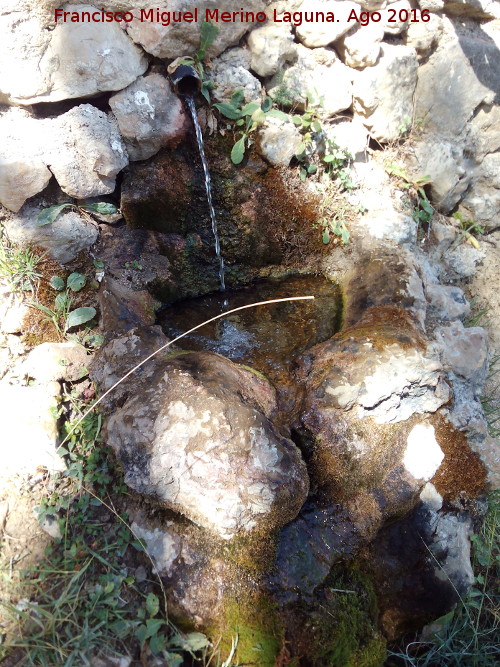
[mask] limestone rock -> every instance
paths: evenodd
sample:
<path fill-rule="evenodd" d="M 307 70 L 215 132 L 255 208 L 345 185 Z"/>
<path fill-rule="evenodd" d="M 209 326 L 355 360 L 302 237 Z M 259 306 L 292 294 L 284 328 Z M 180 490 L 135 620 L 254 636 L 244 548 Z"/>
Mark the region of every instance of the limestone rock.
<path fill-rule="evenodd" d="M 126 147 L 130 160 L 144 160 L 155 154 L 163 147 L 174 148 L 183 140 L 190 125 L 183 105 L 180 99 L 173 93 L 167 80 L 159 74 L 154 73 L 144 77 L 140 77 L 131 85 L 110 98 L 110 105 L 117 121 L 120 132 L 125 141 Z"/>
<path fill-rule="evenodd" d="M 273 76 L 277 71 L 281 69 L 284 63 L 292 60 L 296 53 L 296 47 L 293 40 L 290 24 L 285 24 L 285 28 L 273 23 L 268 23 L 262 27 L 252 30 L 249 34 L 247 41 L 248 47 L 251 54 L 251 69 L 261 77 Z"/>
<path fill-rule="evenodd" d="M 444 8 L 445 0 L 419 0 L 420 9 L 424 10 L 428 10 L 431 12 L 440 12 Z"/>
<path fill-rule="evenodd" d="M 494 153 L 500 150 L 500 105 L 489 105 L 484 107 L 480 108 L 468 125 L 467 146 L 468 151 L 473 155 L 475 160 L 479 163 L 490 153 Z"/>
<path fill-rule="evenodd" d="M 29 306 L 25 303 L 25 299 L 17 293 L 11 291 L 8 285 L 0 285 L 0 332 L 10 334 L 18 334 L 22 332 L 25 318 L 29 314 L 30 310 Z"/>
<path fill-rule="evenodd" d="M 352 28 L 338 43 L 336 47 L 343 62 L 350 67 L 358 69 L 362 69 L 375 64 L 379 57 L 381 49 L 381 45 L 384 35 L 384 30 L 381 23 L 370 22 L 365 27 L 359 24 Z"/>
<path fill-rule="evenodd" d="M 271 386 L 264 379 L 212 353 L 187 353 L 161 364 L 140 395 L 133 395 L 107 420 L 107 441 L 116 451 L 124 467 L 126 484 L 153 501 L 182 513 L 196 523 L 225 539 L 255 531 L 267 533 L 296 517 L 308 493 L 308 479 L 305 466 L 295 445 L 280 435 L 269 419 L 275 400 Z"/>
<path fill-rule="evenodd" d="M 398 35 L 407 29 L 411 18 L 411 6 L 409 0 L 396 0 L 380 12 L 382 17 L 381 23 L 385 33 L 391 35 Z M 407 20 L 401 20 L 400 16 L 400 12 L 403 12 L 402 17 L 408 16 Z"/>
<path fill-rule="evenodd" d="M 429 301 L 430 308 L 438 318 L 449 320 L 462 319 L 468 315 L 470 311 L 470 306 L 466 299 L 462 290 L 456 286 L 435 284 L 430 284 L 426 286 L 426 295 Z"/>
<path fill-rule="evenodd" d="M 45 165 L 40 161 L 26 159 L 18 160 L 10 158 L 7 156 L 0 156 L 0 203 L 12 211 L 17 212 L 28 198 L 42 191 L 48 184 L 52 175 Z"/>
<path fill-rule="evenodd" d="M 478 19 L 500 19 L 500 6 L 496 0 L 444 0 L 444 11 L 450 15 Z"/>
<path fill-rule="evenodd" d="M 361 11 L 360 4 L 346 0 L 339 1 L 335 0 L 304 0 L 300 8 L 301 12 L 314 12 L 318 11 L 329 12 L 333 12 L 335 16 L 335 22 L 322 22 L 318 21 L 308 22 L 304 21 L 301 25 L 296 27 L 296 33 L 299 40 L 302 44 L 308 47 L 313 48 L 326 46 L 335 41 L 350 29 L 353 24 L 348 22 L 349 15 L 354 9 L 358 14 Z"/>
<path fill-rule="evenodd" d="M 412 155 L 407 158 L 409 172 L 416 179 L 426 176 L 430 176 L 430 194 L 433 205 L 446 214 L 452 210 L 459 201 L 471 183 L 472 177 L 470 161 L 465 158 L 462 145 L 441 138 L 435 135 L 424 137 L 418 142 Z"/>
<path fill-rule="evenodd" d="M 462 323 L 456 321 L 445 327 L 437 328 L 436 337 L 440 344 L 442 361 L 445 368 L 461 378 L 465 379 L 477 394 L 484 384 L 488 370 L 488 338 L 487 333 L 482 327 L 473 327 L 465 328 Z"/>
<path fill-rule="evenodd" d="M 60 471 L 66 469 L 63 460 L 57 455 L 58 435 L 56 410 L 61 387 L 56 383 L 42 386 L 24 386 L 4 384 L 0 385 L 0 417 L 2 425 L 2 474 L 22 474 L 35 472 L 38 467 L 44 467 L 51 471 Z"/>
<path fill-rule="evenodd" d="M 219 102 L 229 102 L 232 95 L 236 90 L 241 89 L 244 94 L 244 98 L 247 103 L 252 101 L 259 102 L 261 99 L 262 87 L 258 79 L 249 72 L 251 65 L 251 54 L 247 49 L 239 48 L 235 48 L 227 51 L 218 58 L 212 61 L 211 72 L 211 78 L 215 86 L 212 94 L 215 100 Z"/>
<path fill-rule="evenodd" d="M 359 4 L 361 5 L 363 9 L 370 11 L 379 10 L 384 8 L 387 3 L 387 0 L 359 0 Z"/>
<path fill-rule="evenodd" d="M 345 150 L 351 155 L 354 160 L 363 158 L 368 145 L 368 132 L 362 123 L 356 117 L 352 120 L 342 120 L 327 128 L 326 132 L 328 139 L 333 140 L 336 145 L 343 150 Z"/>
<path fill-rule="evenodd" d="M 487 41 L 462 38 L 459 42 L 451 41 L 441 48 L 418 70 L 418 81 L 415 93 L 415 117 L 424 119 L 426 132 L 435 133 L 442 138 L 454 138 L 461 133 L 477 107 L 483 102 L 493 101 L 495 88 L 500 89 L 500 83 L 494 81 L 500 81 L 500 73 L 495 74 L 495 68 L 488 68 L 486 62 L 493 62 L 497 56 L 497 48 Z"/>
<path fill-rule="evenodd" d="M 147 290 L 132 290 L 109 276 L 105 276 L 99 294 L 100 313 L 101 317 L 100 327 L 107 334 L 117 335 L 139 326 L 147 326 L 154 325 L 156 319 L 155 310 L 160 304 L 154 300 Z"/>
<path fill-rule="evenodd" d="M 181 55 L 193 56 L 200 46 L 200 22 L 182 22 L 164 26 L 159 22 L 139 21 L 140 9 L 142 5 L 132 13 L 137 18 L 126 26 L 127 32 L 134 41 L 139 44 L 149 53 L 160 58 L 175 58 Z M 216 39 L 207 51 L 207 55 L 212 58 L 218 56 L 229 47 L 236 45 L 244 34 L 250 29 L 252 24 L 238 21 L 226 22 L 219 21 L 218 25 L 220 29 Z M 199 11 L 200 16 L 205 17 L 206 10 L 215 11 L 239 10 L 241 5 L 235 6 L 232 2 L 222 6 L 211 0 L 202 0 L 195 5 Z M 189 0 L 173 0 L 168 6 L 168 10 L 172 12 L 188 12 L 193 11 L 193 3 Z M 244 11 L 257 13 L 265 10 L 265 2 L 261 0 L 248 0 L 244 6 Z M 155 3 L 153 7 L 159 6 Z"/>
<path fill-rule="evenodd" d="M 90 359 L 85 348 L 77 343 L 73 342 L 65 342 L 63 343 L 42 343 L 31 350 L 23 365 L 23 371 L 30 377 L 42 384 L 59 381 L 75 382 L 88 375 L 88 364 Z"/>
<path fill-rule="evenodd" d="M 87 221 L 75 211 L 71 211 L 61 214 L 51 225 L 39 226 L 37 218 L 42 207 L 26 204 L 17 214 L 5 217 L 3 223 L 11 241 L 25 247 L 35 245 L 45 248 L 53 259 L 62 264 L 72 261 L 81 251 L 87 249 L 94 244 L 98 237 L 98 231 L 95 226 Z"/>
<path fill-rule="evenodd" d="M 91 105 L 85 104 L 74 108 L 54 120 L 54 144 L 45 158 L 63 191 L 75 198 L 83 199 L 113 192 L 115 185 L 115 177 L 128 163 L 128 158 L 124 143 L 119 134 L 115 121 Z"/>
<path fill-rule="evenodd" d="M 259 133 L 259 150 L 262 156 L 273 165 L 283 165 L 288 166 L 293 156 L 298 153 L 302 138 L 300 133 L 293 123 L 289 122 L 284 122 L 274 118 L 270 117 L 266 121 Z"/>
<path fill-rule="evenodd" d="M 301 45 L 297 45 L 297 60 L 282 73 L 278 73 L 271 81 L 268 90 L 270 96 L 274 97 L 279 94 L 279 91 L 285 89 L 299 110 L 304 110 L 307 99 L 307 94 L 315 91 L 321 97 L 323 110 L 329 116 L 351 107 L 352 101 L 352 76 L 351 71 L 337 59 L 334 52 L 321 48 L 311 50 Z"/>
<path fill-rule="evenodd" d="M 430 20 L 426 22 L 421 21 L 415 22 L 410 21 L 408 27 L 406 38 L 406 45 L 415 49 L 419 59 L 427 56 L 435 45 L 438 43 L 442 32 L 442 21 L 440 17 L 435 14 L 430 14 Z"/>
<path fill-rule="evenodd" d="M 463 210 L 466 219 L 470 219 L 487 229 L 493 229 L 499 226 L 498 220 L 500 213 L 500 153 L 496 152 L 485 156 L 480 165 L 476 167 L 473 173 L 473 181 L 471 186 L 461 204 L 460 210 Z"/>
<path fill-rule="evenodd" d="M 354 111 L 365 118 L 364 122 L 370 130 L 373 137 L 382 142 L 386 142 L 396 139 L 400 136 L 400 126 L 408 118 L 412 119 L 413 109 L 413 96 L 417 79 L 418 63 L 414 49 L 407 47 L 385 44 L 382 48 L 382 55 L 376 65 L 356 73 L 353 86 L 354 104 Z"/>
<path fill-rule="evenodd" d="M 52 21 L 47 15 L 43 16 L 35 12 L 27 11 L 0 15 L 1 32 L 6 35 L 0 47 L 0 57 L 2 64 L 0 79 L 0 101 L 23 105 L 90 96 L 105 91 L 118 90 L 127 86 L 146 70 L 148 62 L 145 56 L 130 40 L 117 23 L 58 23 L 53 30 L 47 30 Z M 96 7 L 83 4 L 72 6 L 71 11 L 96 11 Z"/>

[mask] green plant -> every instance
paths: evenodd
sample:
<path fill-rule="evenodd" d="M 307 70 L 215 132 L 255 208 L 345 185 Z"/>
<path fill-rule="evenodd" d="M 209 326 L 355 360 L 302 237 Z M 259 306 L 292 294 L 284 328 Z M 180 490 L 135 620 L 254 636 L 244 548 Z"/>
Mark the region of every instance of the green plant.
<path fill-rule="evenodd" d="M 231 152 L 231 159 L 234 164 L 240 164 L 244 157 L 246 148 L 250 147 L 253 142 L 251 135 L 269 116 L 288 121 L 289 117 L 284 113 L 276 109 L 272 108 L 273 102 L 268 96 L 261 105 L 255 102 L 244 104 L 244 95 L 242 90 L 238 89 L 232 95 L 229 103 L 224 103 L 214 104 L 214 107 L 224 116 L 230 120 L 235 121 L 234 126 L 241 135 L 234 145 Z"/>
<path fill-rule="evenodd" d="M 459 226 L 461 233 L 459 240 L 463 239 L 477 249 L 479 249 L 479 244 L 477 240 L 476 235 L 484 234 L 484 229 L 477 223 L 469 219 L 464 219 L 462 212 L 456 212 L 451 216 L 459 222 Z"/>
<path fill-rule="evenodd" d="M 72 208 L 85 213 L 96 213 L 102 215 L 110 215 L 117 212 L 117 208 L 112 204 L 104 202 L 100 202 L 95 204 L 85 204 L 81 205 L 68 202 L 61 204 L 52 206 L 42 210 L 38 216 L 38 225 L 42 226 L 53 223 L 66 208 Z"/>
<path fill-rule="evenodd" d="M 399 187 L 407 191 L 413 203 L 413 208 L 412 217 L 419 225 L 424 224 L 430 224 L 435 211 L 429 200 L 424 188 L 432 181 L 428 175 L 414 179 L 409 177 L 403 167 L 392 161 L 388 161 L 385 166 L 385 169 L 388 174 L 397 178 L 399 182 Z"/>
<path fill-rule="evenodd" d="M 57 276 L 52 277 L 49 284 L 55 290 L 59 292 L 55 297 L 53 309 L 33 300 L 30 305 L 42 311 L 53 325 L 61 338 L 72 328 L 77 327 L 88 322 L 94 318 L 96 314 L 95 308 L 91 307 L 81 307 L 71 310 L 72 299 L 69 292 L 78 292 L 86 285 L 86 278 L 82 274 L 74 272 L 68 276 L 66 283 L 61 277 Z"/>
<path fill-rule="evenodd" d="M 488 498 L 488 509 L 480 532 L 471 537 L 472 547 L 472 561 L 476 580 L 467 595 L 461 598 L 456 608 L 434 623 L 436 628 L 433 640 L 417 640 L 407 645 L 403 651 L 392 651 L 386 663 L 387 667 L 435 667 L 491 667 L 498 665 L 498 639 L 500 631 L 500 613 L 498 587 L 498 576 L 500 572 L 500 532 L 499 528 L 500 508 L 500 491 L 493 491 Z"/>
<path fill-rule="evenodd" d="M 24 292 L 29 291 L 34 292 L 42 275 L 37 270 L 38 266 L 44 258 L 29 248 L 18 248 L 10 244 L 2 231 L 0 238 L 0 281 L 4 283 L 11 292 Z"/>
<path fill-rule="evenodd" d="M 170 67 L 182 65 L 192 66 L 198 74 L 201 82 L 201 93 L 207 102 L 211 103 L 210 93 L 214 86 L 212 81 L 207 77 L 203 63 L 208 49 L 214 43 L 219 31 L 219 26 L 208 21 L 203 21 L 200 27 L 200 44 L 198 49 L 193 57 L 189 56 L 182 57 L 176 60 Z M 172 72 L 171 68 L 168 72 Z"/>
<path fill-rule="evenodd" d="M 159 598 L 153 590 L 149 579 L 139 583 L 134 576 L 133 554 L 146 550 L 130 529 L 126 512 L 114 508 L 126 495 L 126 488 L 110 454 L 100 443 L 101 415 L 93 411 L 80 420 L 86 406 L 74 390 L 65 395 L 58 412 L 62 422 L 61 436 L 67 441 L 59 450 L 66 462 L 66 471 L 54 479 L 53 490 L 37 509 L 40 521 L 58 521 L 61 538 L 49 545 L 44 562 L 24 573 L 23 581 L 26 597 L 15 603 L 0 602 L 1 606 L 11 619 L 7 640 L 0 648 L 0 661 L 8 656 L 13 649 L 23 649 L 24 664 L 48 667 L 91 665 L 98 657 L 128 655 L 139 657 L 150 651 L 167 665 L 183 665 L 186 653 L 193 657 L 209 647 L 208 639 L 200 633 L 181 634 L 166 618 Z"/>
<path fill-rule="evenodd" d="M 350 235 L 345 219 L 349 204 L 345 203 L 335 205 L 334 200 L 334 194 L 330 192 L 328 187 L 321 186 L 320 190 L 323 194 L 320 211 L 318 219 L 318 224 L 322 232 L 322 241 L 325 245 L 329 244 L 332 234 L 340 237 L 344 245 L 348 244 L 350 239 Z"/>

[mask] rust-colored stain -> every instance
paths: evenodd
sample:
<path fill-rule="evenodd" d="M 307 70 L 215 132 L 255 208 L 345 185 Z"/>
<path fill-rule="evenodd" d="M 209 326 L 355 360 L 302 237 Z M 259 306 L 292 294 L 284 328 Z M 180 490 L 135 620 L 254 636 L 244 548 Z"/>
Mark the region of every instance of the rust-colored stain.
<path fill-rule="evenodd" d="M 463 493 L 472 498 L 478 496 L 486 487 L 486 470 L 478 454 L 472 451 L 465 435 L 441 417 L 434 417 L 432 421 L 435 429 L 436 439 L 445 456 L 441 465 L 431 481 L 446 502 L 453 500 Z"/>
<path fill-rule="evenodd" d="M 363 338 L 369 338 L 375 348 L 380 351 L 389 345 L 396 344 L 405 349 L 416 348 L 423 351 L 425 347 L 424 340 L 417 330 L 413 320 L 407 311 L 397 306 L 376 306 L 368 309 L 357 323 L 344 329 L 336 335 L 336 339 L 343 340 L 353 337 L 359 340 Z"/>

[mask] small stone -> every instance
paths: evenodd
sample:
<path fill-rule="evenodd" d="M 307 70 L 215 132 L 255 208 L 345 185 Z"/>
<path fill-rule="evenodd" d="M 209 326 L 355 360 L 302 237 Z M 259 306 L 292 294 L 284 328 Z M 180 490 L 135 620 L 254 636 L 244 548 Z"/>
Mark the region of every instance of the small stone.
<path fill-rule="evenodd" d="M 381 50 L 381 45 L 384 35 L 384 30 L 381 23 L 370 22 L 366 26 L 358 25 L 354 26 L 338 43 L 336 47 L 342 60 L 347 66 L 358 69 L 363 69 L 368 66 L 374 65 L 378 60 Z"/>
<path fill-rule="evenodd" d="M 25 374 L 43 384 L 58 381 L 75 382 L 88 375 L 88 365 L 91 359 L 83 346 L 75 342 L 53 343 L 46 342 L 36 346 L 28 355 L 23 365 L 23 370 Z"/>
<path fill-rule="evenodd" d="M 384 30 L 385 34 L 394 35 L 398 35 L 408 28 L 409 22 L 411 19 L 411 6 L 409 0 L 396 0 L 380 12 L 382 16 L 381 24 Z M 406 18 L 405 20 L 401 20 L 401 16 Z"/>
<path fill-rule="evenodd" d="M 21 157 L 0 155 L 0 203 L 12 211 L 17 212 L 28 198 L 42 191 L 48 184 L 52 175 L 41 160 L 32 160 Z"/>
<path fill-rule="evenodd" d="M 298 38 L 302 44 L 310 48 L 323 47 L 328 45 L 335 41 L 351 28 L 352 24 L 348 22 L 348 18 L 353 10 L 359 15 L 360 9 L 360 5 L 349 0 L 338 1 L 334 0 L 305 0 L 301 6 L 300 10 L 304 12 L 329 11 L 334 12 L 335 18 L 335 22 L 304 22 L 299 26 L 296 27 L 296 33 Z"/>
<path fill-rule="evenodd" d="M 281 121 L 275 118 L 269 117 L 262 128 L 259 132 L 259 141 L 258 145 L 261 155 L 273 165 L 281 165 L 288 166 L 292 158 L 298 153 L 302 138 L 300 133 L 293 123 Z"/>
<path fill-rule="evenodd" d="M 258 79 L 251 74 L 249 70 L 251 66 L 251 54 L 247 49 L 239 48 L 235 48 L 227 51 L 218 58 L 212 61 L 211 72 L 211 79 L 213 80 L 215 87 L 212 94 L 215 100 L 219 102 L 229 102 L 232 95 L 236 90 L 242 90 L 244 95 L 245 102 L 261 102 L 262 86 Z"/>
<path fill-rule="evenodd" d="M 430 284 L 425 288 L 426 296 L 429 301 L 430 308 L 438 318 L 449 320 L 462 319 L 470 313 L 470 306 L 465 297 L 463 291 L 459 288 L 454 286 L 434 284 Z"/>
<path fill-rule="evenodd" d="M 482 327 L 473 327 L 465 328 L 461 322 L 456 321 L 445 327 L 441 327 L 436 330 L 436 338 L 441 343 L 442 349 L 441 354 L 443 363 L 448 370 L 465 379 L 478 390 L 483 386 L 488 370 L 488 334 Z"/>
<path fill-rule="evenodd" d="M 109 103 L 117 120 L 121 135 L 123 136 L 130 160 L 144 160 L 155 154 L 163 147 L 174 148 L 184 139 L 189 126 L 188 118 L 181 100 L 173 93 L 167 80 L 159 74 L 154 73 L 144 77 L 140 77 L 130 86 L 111 97 Z"/>
<path fill-rule="evenodd" d="M 426 57 L 432 49 L 439 41 L 442 31 L 442 19 L 435 14 L 430 14 L 430 19 L 428 22 L 420 21 L 416 22 L 410 21 L 408 27 L 406 38 L 406 45 L 415 49 L 419 59 Z"/>
<path fill-rule="evenodd" d="M 283 67 L 284 63 L 293 59 L 296 53 L 296 46 L 294 43 L 290 24 L 285 24 L 285 28 L 275 24 L 269 23 L 250 32 L 247 41 L 248 47 L 251 54 L 251 70 L 263 77 L 273 76 L 279 70 Z"/>

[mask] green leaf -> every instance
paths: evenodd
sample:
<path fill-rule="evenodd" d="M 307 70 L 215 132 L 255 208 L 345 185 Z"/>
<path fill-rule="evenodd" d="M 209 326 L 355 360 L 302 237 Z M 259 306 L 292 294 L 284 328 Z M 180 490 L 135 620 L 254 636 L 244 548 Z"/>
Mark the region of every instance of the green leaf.
<path fill-rule="evenodd" d="M 293 122 L 297 127 L 302 126 L 302 120 L 300 116 L 292 116 L 292 120 Z"/>
<path fill-rule="evenodd" d="M 81 208 L 87 211 L 95 212 L 104 215 L 109 215 L 113 214 L 117 212 L 117 208 L 113 204 L 105 202 L 98 202 L 100 203 L 82 205 Z"/>
<path fill-rule="evenodd" d="M 247 104 L 242 108 L 241 113 L 244 116 L 251 116 L 258 110 L 260 110 L 260 105 L 254 102 L 251 102 Z"/>
<path fill-rule="evenodd" d="M 242 106 L 244 102 L 244 93 L 243 89 L 237 89 L 232 95 L 230 99 L 230 103 L 233 107 L 238 108 Z"/>
<path fill-rule="evenodd" d="M 153 593 L 148 593 L 146 600 L 146 607 L 148 614 L 152 617 L 156 616 L 159 611 L 159 600 L 157 596 Z"/>
<path fill-rule="evenodd" d="M 284 122 L 289 122 L 291 117 L 287 114 L 277 109 L 271 109 L 271 110 L 267 112 L 267 115 L 278 119 L 283 121 Z"/>
<path fill-rule="evenodd" d="M 61 292 L 56 296 L 55 301 L 55 309 L 57 313 L 61 313 L 65 311 L 70 306 L 71 300 L 67 292 Z"/>
<path fill-rule="evenodd" d="M 42 226 L 53 223 L 65 208 L 75 206 L 70 203 L 64 203 L 64 204 L 52 206 L 41 211 L 38 216 L 38 226 Z"/>
<path fill-rule="evenodd" d="M 193 632 L 186 635 L 185 641 L 188 647 L 193 653 L 201 650 L 209 646 L 210 642 L 206 635 L 198 632 Z"/>
<path fill-rule="evenodd" d="M 207 102 L 208 103 L 210 104 L 211 100 L 209 90 L 209 88 L 203 82 L 201 89 L 201 93 Z"/>
<path fill-rule="evenodd" d="M 307 168 L 307 172 L 311 175 L 316 173 L 317 171 L 317 166 L 312 164 L 309 164 Z"/>
<path fill-rule="evenodd" d="M 242 117 L 241 111 L 230 104 L 224 103 L 220 103 L 218 104 L 214 104 L 214 107 L 223 115 L 227 118 L 232 120 L 236 120 Z"/>
<path fill-rule="evenodd" d="M 264 101 L 261 106 L 262 110 L 265 112 L 271 111 L 273 103 L 272 99 L 268 96 L 267 95 Z"/>
<path fill-rule="evenodd" d="M 264 123 L 266 119 L 266 115 L 259 106 L 252 115 L 251 117 L 254 124 L 258 125 Z"/>
<path fill-rule="evenodd" d="M 300 178 L 302 182 L 305 182 L 307 177 L 307 171 L 303 166 L 300 171 Z"/>
<path fill-rule="evenodd" d="M 64 280 L 59 276 L 53 276 L 50 280 L 49 285 L 54 289 L 58 291 L 62 291 L 64 289 L 65 285 Z"/>
<path fill-rule="evenodd" d="M 240 127 L 246 124 L 244 119 L 238 119 L 235 124 L 236 124 L 236 126 Z"/>
<path fill-rule="evenodd" d="M 91 320 L 96 314 L 95 308 L 91 307 L 80 307 L 69 313 L 67 318 L 65 330 L 68 330 L 74 326 L 78 326 L 87 322 Z"/>
<path fill-rule="evenodd" d="M 73 291 L 73 292 L 77 292 L 81 290 L 85 286 L 86 282 L 85 276 L 79 273 L 75 272 L 71 273 L 67 279 L 67 287 Z"/>
<path fill-rule="evenodd" d="M 166 622 L 161 619 L 151 619 L 151 618 L 146 621 L 146 629 L 147 627 L 146 635 L 146 639 L 151 637 L 157 634 L 159 630 Z"/>
<path fill-rule="evenodd" d="M 245 140 L 246 136 L 244 134 L 234 145 L 231 152 L 231 159 L 234 164 L 240 164 L 244 158 L 245 150 Z"/>
<path fill-rule="evenodd" d="M 325 229 L 322 236 L 322 241 L 325 245 L 329 243 L 330 239 L 329 231 L 326 229 Z"/>
<path fill-rule="evenodd" d="M 322 128 L 320 123 L 318 120 L 314 120 L 316 121 L 313 121 L 312 126 L 313 131 L 318 133 L 322 131 Z"/>
<path fill-rule="evenodd" d="M 215 40 L 218 34 L 219 30 L 219 26 L 208 21 L 203 21 L 200 28 L 200 46 L 198 51 L 196 54 L 196 58 L 199 60 L 203 60 L 209 47 L 210 47 Z"/>

